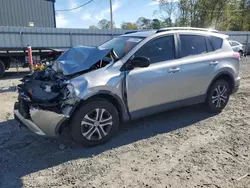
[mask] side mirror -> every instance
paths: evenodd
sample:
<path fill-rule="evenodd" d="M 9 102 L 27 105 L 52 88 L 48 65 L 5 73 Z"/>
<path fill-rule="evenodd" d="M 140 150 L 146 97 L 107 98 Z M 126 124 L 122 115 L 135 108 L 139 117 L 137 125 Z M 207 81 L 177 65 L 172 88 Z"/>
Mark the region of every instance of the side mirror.
<path fill-rule="evenodd" d="M 150 59 L 144 56 L 137 56 L 139 57 L 135 57 L 125 64 L 124 65 L 123 67 L 122 65 L 121 71 L 130 70 L 131 70 L 137 67 L 148 67 L 150 64 Z"/>

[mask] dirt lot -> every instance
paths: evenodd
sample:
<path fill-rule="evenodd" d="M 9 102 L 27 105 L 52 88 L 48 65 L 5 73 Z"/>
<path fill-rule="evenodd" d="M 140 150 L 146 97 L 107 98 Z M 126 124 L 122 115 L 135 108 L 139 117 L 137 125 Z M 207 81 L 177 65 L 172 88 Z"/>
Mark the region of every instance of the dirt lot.
<path fill-rule="evenodd" d="M 25 72 L 18 75 L 9 71 L 4 78 L 0 80 L 0 103 L 1 107 L 0 118 L 0 187 L 74 187 L 146 187 L 172 187 L 180 188 L 185 187 L 208 188 L 230 187 L 237 188 L 250 187 L 250 168 L 250 59 L 243 58 L 241 68 L 242 84 L 238 93 L 231 97 L 230 103 L 224 111 L 218 115 L 208 114 L 202 105 L 193 106 L 159 114 L 123 125 L 118 135 L 107 144 L 93 148 L 83 148 L 73 143 L 67 134 L 58 139 L 50 139 L 37 136 L 25 129 L 19 129 L 18 124 L 13 118 L 13 105 L 17 95 L 14 91 L 13 84 L 17 84 L 19 79 Z"/>

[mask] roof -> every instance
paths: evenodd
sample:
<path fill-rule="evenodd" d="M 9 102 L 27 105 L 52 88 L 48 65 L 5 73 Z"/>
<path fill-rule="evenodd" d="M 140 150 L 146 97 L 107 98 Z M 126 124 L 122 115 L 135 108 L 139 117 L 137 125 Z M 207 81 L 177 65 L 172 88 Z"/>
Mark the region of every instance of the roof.
<path fill-rule="evenodd" d="M 148 31 L 135 31 L 131 33 L 123 35 L 121 36 L 126 36 L 141 37 L 148 37 L 156 33 L 156 30 L 152 30 Z"/>
<path fill-rule="evenodd" d="M 210 32 L 219 33 L 219 31 L 214 29 L 207 28 L 203 28 L 189 27 L 168 27 L 166 28 L 162 28 L 157 30 L 157 33 L 166 31 L 181 30 L 197 31 L 203 31 Z"/>
<path fill-rule="evenodd" d="M 207 35 L 207 34 L 221 38 L 226 39 L 224 38 L 228 38 L 228 35 L 223 34 L 218 32 L 219 31 L 214 30 L 204 29 L 199 30 L 199 28 L 185 28 L 179 27 L 181 28 L 165 28 L 157 30 L 143 31 L 132 31 L 131 33 L 123 35 L 122 36 L 140 37 L 149 37 L 155 34 L 166 34 L 183 33 L 200 34 Z"/>

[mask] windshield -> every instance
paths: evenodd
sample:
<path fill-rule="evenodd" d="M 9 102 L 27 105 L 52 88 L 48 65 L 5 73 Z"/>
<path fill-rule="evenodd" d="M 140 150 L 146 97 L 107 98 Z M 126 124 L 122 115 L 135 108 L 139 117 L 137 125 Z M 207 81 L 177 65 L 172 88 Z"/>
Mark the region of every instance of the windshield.
<path fill-rule="evenodd" d="M 124 56 L 130 51 L 145 38 L 141 37 L 131 37 L 125 36 L 123 37 L 118 37 L 114 38 L 99 46 L 101 48 L 109 49 L 113 49 L 120 60 L 123 56 Z"/>

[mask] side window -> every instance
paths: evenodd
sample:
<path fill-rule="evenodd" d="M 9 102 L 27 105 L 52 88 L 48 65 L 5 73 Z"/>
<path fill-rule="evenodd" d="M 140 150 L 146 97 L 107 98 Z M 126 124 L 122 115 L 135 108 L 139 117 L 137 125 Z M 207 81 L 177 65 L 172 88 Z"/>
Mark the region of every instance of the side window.
<path fill-rule="evenodd" d="M 223 39 L 216 37 L 211 36 L 210 39 L 212 45 L 215 51 L 216 50 L 221 49 L 223 41 Z"/>
<path fill-rule="evenodd" d="M 135 56 L 145 56 L 149 58 L 151 63 L 155 63 L 174 59 L 175 49 L 174 41 L 174 37 L 173 35 L 171 36 L 167 36 L 159 38 L 156 39 L 147 43 L 138 50 L 135 54 Z"/>
<path fill-rule="evenodd" d="M 191 56 L 193 55 L 197 55 L 205 53 L 207 53 L 207 50 L 205 38 L 204 36 L 194 35 L 180 35 L 181 47 L 181 57 Z"/>

